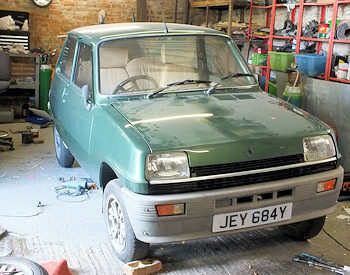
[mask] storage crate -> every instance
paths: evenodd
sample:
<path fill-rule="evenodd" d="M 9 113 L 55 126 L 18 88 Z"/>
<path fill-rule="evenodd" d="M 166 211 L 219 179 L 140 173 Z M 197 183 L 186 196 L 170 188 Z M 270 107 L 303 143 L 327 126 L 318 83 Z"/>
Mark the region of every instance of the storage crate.
<path fill-rule="evenodd" d="M 314 54 L 295 54 L 296 61 L 297 65 L 298 65 L 297 70 L 303 74 L 312 77 L 314 77 L 323 73 L 325 73 L 326 64 L 327 60 L 327 56 L 326 55 Z"/>
<path fill-rule="evenodd" d="M 269 85 L 268 88 L 269 86 L 268 90 L 269 94 L 276 96 L 277 96 L 277 86 L 276 81 L 268 81 Z"/>
<path fill-rule="evenodd" d="M 286 68 L 291 67 L 291 65 L 294 61 L 294 53 L 285 52 L 281 52 L 269 51 L 270 57 L 270 67 L 272 70 L 285 71 Z"/>
<path fill-rule="evenodd" d="M 268 54 L 258 53 L 252 53 L 252 65 L 258 65 L 262 66 L 265 65 L 266 67 L 267 62 Z"/>

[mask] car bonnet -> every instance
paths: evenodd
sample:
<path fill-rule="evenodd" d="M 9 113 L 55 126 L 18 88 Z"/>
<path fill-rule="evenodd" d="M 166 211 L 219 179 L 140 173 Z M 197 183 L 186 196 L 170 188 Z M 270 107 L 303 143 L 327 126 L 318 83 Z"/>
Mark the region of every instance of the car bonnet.
<path fill-rule="evenodd" d="M 214 94 L 210 96 L 202 95 L 190 95 L 164 96 L 150 99 L 140 98 L 129 100 L 120 100 L 111 104 L 128 119 L 129 123 L 124 127 L 134 127 L 143 137 L 153 151 L 187 151 L 191 161 L 197 165 L 204 165 L 215 163 L 220 159 L 224 162 L 245 161 L 250 160 L 276 157 L 303 153 L 303 144 L 302 139 L 306 136 L 318 135 L 327 133 L 324 126 L 316 122 L 309 116 L 283 101 L 262 92 L 255 92 L 251 93 Z M 247 150 L 253 152 L 247 157 Z"/>

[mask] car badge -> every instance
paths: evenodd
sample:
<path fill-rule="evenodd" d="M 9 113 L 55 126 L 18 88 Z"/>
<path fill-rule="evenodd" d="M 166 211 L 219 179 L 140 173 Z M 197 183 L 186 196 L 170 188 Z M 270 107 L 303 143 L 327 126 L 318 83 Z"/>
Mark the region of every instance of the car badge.
<path fill-rule="evenodd" d="M 250 159 L 252 157 L 253 153 L 253 152 L 250 147 L 249 147 L 246 153 L 246 154 Z"/>

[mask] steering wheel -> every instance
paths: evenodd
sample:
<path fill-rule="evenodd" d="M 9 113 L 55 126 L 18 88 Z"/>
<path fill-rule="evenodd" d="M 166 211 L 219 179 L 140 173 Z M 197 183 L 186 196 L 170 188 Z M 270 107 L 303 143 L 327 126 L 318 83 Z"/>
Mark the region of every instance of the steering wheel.
<path fill-rule="evenodd" d="M 153 84 L 155 89 L 159 87 L 157 82 L 153 77 L 146 75 L 137 75 L 126 79 L 123 81 L 114 89 L 113 94 L 118 94 L 126 92 L 131 92 L 140 90 L 140 88 L 138 84 L 137 85 L 137 80 L 147 80 Z M 132 82 L 132 86 L 129 88 L 123 88 L 128 84 Z"/>

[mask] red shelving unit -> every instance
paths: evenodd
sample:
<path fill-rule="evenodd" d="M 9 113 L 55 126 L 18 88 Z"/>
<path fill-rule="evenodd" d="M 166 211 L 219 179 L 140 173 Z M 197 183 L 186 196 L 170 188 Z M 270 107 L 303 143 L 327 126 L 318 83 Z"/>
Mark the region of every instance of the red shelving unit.
<path fill-rule="evenodd" d="M 331 71 L 334 43 L 350 43 L 350 40 L 339 40 L 334 38 L 336 26 L 336 24 L 332 24 L 330 30 L 329 39 L 325 39 L 302 37 L 302 27 L 304 9 L 308 7 L 314 7 L 316 6 L 321 8 L 321 14 L 319 20 L 320 24 L 326 21 L 325 17 L 327 8 L 331 7 L 333 8 L 332 19 L 331 17 L 332 22 L 336 22 L 337 18 L 338 10 L 339 5 L 350 4 L 350 0 L 335 0 L 324 3 L 305 3 L 304 0 L 300 0 L 300 3 L 295 5 L 295 7 L 291 13 L 291 20 L 295 25 L 295 15 L 298 8 L 298 17 L 296 37 L 292 37 L 278 36 L 274 35 L 274 30 L 276 11 L 277 8 L 286 8 L 284 4 L 277 4 L 277 0 L 273 0 L 272 5 L 264 6 L 260 6 L 254 5 L 253 0 L 251 0 L 249 25 L 248 32 L 248 37 L 249 41 L 257 38 L 264 39 L 267 46 L 268 51 L 272 51 L 274 39 L 283 39 L 287 40 L 291 39 L 295 39 L 296 42 L 295 53 L 298 54 L 300 50 L 300 45 L 301 41 L 312 41 L 317 42 L 316 52 L 320 53 L 323 43 L 328 43 L 327 61 L 326 66 L 325 75 L 319 78 L 329 81 L 335 81 L 345 83 L 350 83 L 350 81 L 336 78 L 330 76 Z M 252 18 L 254 9 L 262 9 L 266 10 L 266 27 L 270 29 L 270 34 L 265 36 L 252 34 Z M 267 71 L 262 73 L 266 75 L 265 91 L 268 91 L 268 81 L 270 78 L 270 53 L 267 62 L 267 66 L 259 66 L 251 65 L 253 66 L 262 68 Z"/>

